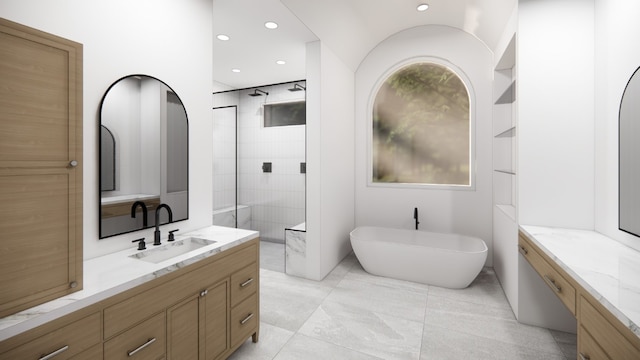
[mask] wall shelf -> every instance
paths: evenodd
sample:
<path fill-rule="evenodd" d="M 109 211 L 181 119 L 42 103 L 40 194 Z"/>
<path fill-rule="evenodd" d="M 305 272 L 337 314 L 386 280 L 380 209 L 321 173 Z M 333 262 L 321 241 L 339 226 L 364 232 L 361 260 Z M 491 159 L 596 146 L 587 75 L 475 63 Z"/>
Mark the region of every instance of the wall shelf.
<path fill-rule="evenodd" d="M 514 126 L 494 136 L 497 138 L 507 138 L 514 137 L 516 133 L 516 129 L 515 126 Z"/>
<path fill-rule="evenodd" d="M 516 98 L 515 93 L 515 79 L 510 85 L 502 94 L 496 101 L 495 104 L 510 104 L 514 102 L 515 102 Z"/>
<path fill-rule="evenodd" d="M 495 206 L 511 219 L 515 221 L 516 215 L 516 210 L 514 205 L 508 204 L 496 204 Z"/>

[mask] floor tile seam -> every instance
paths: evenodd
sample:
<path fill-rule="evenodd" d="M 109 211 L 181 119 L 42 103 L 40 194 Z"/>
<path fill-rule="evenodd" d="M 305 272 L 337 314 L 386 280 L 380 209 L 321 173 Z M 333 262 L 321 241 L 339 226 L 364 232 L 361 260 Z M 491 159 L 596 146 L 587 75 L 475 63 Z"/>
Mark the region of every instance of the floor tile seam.
<path fill-rule="evenodd" d="M 312 333 L 313 334 L 300 334 L 316 340 L 322 341 L 329 344 L 347 349 L 351 351 L 358 352 L 358 353 L 366 355 L 366 356 L 382 360 L 389 360 L 385 358 L 380 358 L 380 357 L 372 353 L 366 352 L 361 349 L 355 348 L 357 347 L 351 344 L 347 344 L 345 345 L 336 343 L 328 339 L 321 338 Z M 418 358 L 415 360 L 419 360 L 420 354 L 418 351 Z M 422 338 L 421 341 L 422 343 Z"/>
<path fill-rule="evenodd" d="M 278 357 L 278 356 L 292 340 L 298 332 L 296 331 L 292 331 L 278 326 L 272 325 L 270 325 L 276 327 L 282 330 L 288 331 L 292 333 L 287 340 L 273 356 L 271 359 L 272 360 Z"/>
<path fill-rule="evenodd" d="M 426 331 L 426 326 L 428 325 L 435 328 L 444 329 L 444 330 L 468 336 L 473 336 L 479 338 L 493 341 L 498 342 L 504 345 L 509 346 L 514 346 L 520 348 L 538 351 L 545 354 L 556 356 L 560 356 L 566 358 L 565 354 L 563 353 L 561 348 L 556 345 L 556 352 L 542 350 L 538 347 L 529 346 L 518 343 L 512 343 L 503 341 L 503 340 L 492 337 L 479 335 L 480 334 L 464 332 L 434 324 L 425 324 L 424 328 Z M 423 331 L 423 343 L 425 335 L 424 330 Z"/>
<path fill-rule="evenodd" d="M 430 296 L 427 296 L 427 298 L 425 302 L 425 309 L 423 319 L 422 333 L 420 342 L 420 346 L 419 359 L 423 360 L 422 359 L 422 357 L 424 346 L 426 329 L 427 323 L 426 318 L 427 314 L 427 310 L 429 305 Z"/>
<path fill-rule="evenodd" d="M 365 356 L 371 357 L 376 359 L 385 360 L 384 358 L 380 358 L 377 356 L 363 352 L 360 350 L 353 347 L 349 347 L 344 345 L 335 343 L 327 340 L 326 339 L 313 336 L 297 332 L 293 335 L 298 335 L 317 341 L 334 346 L 351 351 L 356 352 Z"/>
<path fill-rule="evenodd" d="M 356 278 L 357 279 L 346 279 L 346 280 L 350 281 L 354 281 L 365 284 L 370 285 L 383 286 L 389 288 L 390 290 L 394 290 L 412 293 L 418 294 L 419 295 L 428 296 L 430 292 L 428 287 L 426 293 L 420 291 L 416 291 L 408 288 L 393 288 L 386 285 L 383 285 L 377 284 L 372 281 L 365 280 Z M 338 287 L 340 283 L 344 280 L 345 280 L 346 275 L 341 280 L 335 287 Z"/>
<path fill-rule="evenodd" d="M 470 301 L 465 299 L 457 298 L 448 296 L 444 296 L 436 294 L 432 294 L 430 291 L 429 296 L 437 297 L 443 299 L 449 299 L 457 301 L 475 305 L 492 308 L 492 309 L 509 310 L 510 310 L 513 315 L 513 312 L 509 304 L 507 303 L 502 306 L 498 306 L 481 302 Z M 514 314 L 513 319 L 516 319 Z"/>
<path fill-rule="evenodd" d="M 516 319 L 509 319 L 483 314 L 479 314 L 467 312 L 459 312 L 450 310 L 436 309 L 431 308 L 430 310 L 427 306 L 425 313 L 425 323 L 430 312 L 439 314 L 444 315 L 451 315 L 468 318 L 474 318 L 479 319 L 484 322 L 493 321 L 497 322 L 510 323 L 518 325 L 527 325 L 519 323 Z"/>
<path fill-rule="evenodd" d="M 547 329 L 554 341 L 556 345 L 556 346 L 560 352 L 560 353 L 564 359 L 569 360 L 573 360 L 568 358 L 567 357 L 567 356 L 563 350 L 561 343 L 558 340 L 553 334 L 550 330 Z M 574 344 L 569 344 L 572 345 Z M 577 348 L 577 343 L 576 346 Z"/>
<path fill-rule="evenodd" d="M 369 311 L 377 316 L 391 317 L 393 318 L 412 323 L 423 324 L 423 321 L 413 319 L 409 319 L 405 317 L 401 317 L 396 314 L 393 314 L 376 311 L 369 309 L 364 309 Z M 318 307 L 314 312 L 320 307 L 326 303 L 331 303 L 340 305 L 346 307 L 350 307 L 354 308 L 363 309 L 363 308 L 354 305 L 331 299 L 325 299 Z M 306 319 L 305 322 L 306 324 Z"/>
<path fill-rule="evenodd" d="M 473 314 L 467 314 L 476 318 L 481 318 L 482 322 L 492 321 L 498 323 L 508 324 L 507 325 L 511 324 L 521 328 L 532 328 L 539 329 L 543 332 L 547 333 L 553 340 L 557 346 L 557 341 L 550 332 L 549 329 L 543 327 L 532 325 L 524 324 L 520 322 L 516 319 L 510 319 L 498 318 L 490 316 L 479 315 Z M 451 312 L 453 311 L 431 310 L 443 313 L 449 313 L 456 314 L 460 315 L 462 313 Z M 435 324 L 430 325 L 446 328 L 446 327 Z M 425 314 L 425 324 L 428 317 Z M 484 338 L 490 338 L 489 336 Z"/>

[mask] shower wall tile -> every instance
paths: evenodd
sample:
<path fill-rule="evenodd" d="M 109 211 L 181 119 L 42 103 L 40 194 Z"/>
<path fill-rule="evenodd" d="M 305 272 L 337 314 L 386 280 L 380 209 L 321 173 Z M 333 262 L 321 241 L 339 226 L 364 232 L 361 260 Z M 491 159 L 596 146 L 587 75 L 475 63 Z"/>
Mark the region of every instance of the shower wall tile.
<path fill-rule="evenodd" d="M 262 87 L 262 90 L 269 92 L 269 96 L 253 97 L 246 96 L 250 91 L 240 92 L 239 120 L 239 167 L 239 202 L 253 207 L 252 218 L 252 228 L 261 232 L 261 238 L 280 242 L 284 242 L 284 229 L 305 221 L 305 175 L 299 172 L 299 164 L 305 161 L 305 125 L 264 128 L 262 122 L 262 106 L 265 102 L 270 103 L 304 99 L 304 92 L 289 92 L 286 85 Z M 272 173 L 262 173 L 262 162 L 272 162 Z"/>
<path fill-rule="evenodd" d="M 289 85 L 264 86 L 259 89 L 269 92 L 269 96 L 251 97 L 247 95 L 254 89 L 214 95 L 214 106 L 222 106 L 237 105 L 237 164 L 236 160 L 236 125 L 235 120 L 236 108 L 214 112 L 212 144 L 214 177 L 213 194 L 214 210 L 234 205 L 236 200 L 236 179 L 238 190 L 238 204 L 253 207 L 249 227 L 260 232 L 263 239 L 284 242 L 284 229 L 305 221 L 305 174 L 300 174 L 300 163 L 306 162 L 305 125 L 272 127 L 265 128 L 262 122 L 263 104 L 305 99 L 305 92 L 288 92 Z M 262 173 L 262 162 L 272 162 L 272 173 Z"/>

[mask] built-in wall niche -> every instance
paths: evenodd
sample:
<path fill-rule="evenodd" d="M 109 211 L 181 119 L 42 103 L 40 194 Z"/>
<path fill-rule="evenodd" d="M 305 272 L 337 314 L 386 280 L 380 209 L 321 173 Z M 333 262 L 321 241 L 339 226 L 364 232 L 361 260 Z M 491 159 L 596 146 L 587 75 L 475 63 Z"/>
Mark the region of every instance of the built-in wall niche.
<path fill-rule="evenodd" d="M 620 105 L 619 118 L 619 229 L 640 237 L 640 156 L 640 123 L 640 66 L 632 75 L 624 91 Z"/>
<path fill-rule="evenodd" d="M 515 36 L 509 44 L 494 71 L 494 110 L 493 131 L 494 175 L 493 179 L 494 199 L 494 205 L 514 221 L 516 217 L 516 158 L 515 154 L 516 144 L 516 77 L 515 54 Z"/>
<path fill-rule="evenodd" d="M 176 221 L 188 219 L 188 118 L 183 104 L 174 90 L 159 79 L 145 75 L 130 75 L 117 80 L 108 88 L 102 100 L 100 112 L 101 129 L 100 146 L 100 239 L 155 226 L 155 209 L 161 203 L 169 205 L 172 210 L 171 220 Z M 159 221 L 164 224 L 170 220 L 167 212 L 162 212 Z"/>

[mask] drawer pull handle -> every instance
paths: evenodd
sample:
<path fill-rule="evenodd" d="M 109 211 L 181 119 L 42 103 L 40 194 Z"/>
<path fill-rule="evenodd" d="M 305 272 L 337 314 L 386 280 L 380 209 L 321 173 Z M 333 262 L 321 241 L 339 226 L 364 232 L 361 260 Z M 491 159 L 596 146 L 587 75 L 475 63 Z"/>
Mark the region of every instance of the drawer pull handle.
<path fill-rule="evenodd" d="M 245 287 L 254 281 L 254 279 L 252 278 L 250 278 L 244 282 L 240 284 L 240 287 Z"/>
<path fill-rule="evenodd" d="M 579 353 L 580 360 L 590 360 L 590 357 L 587 355 L 582 354 L 584 353 Z"/>
<path fill-rule="evenodd" d="M 142 350 L 150 345 L 156 341 L 156 338 L 147 339 L 149 340 L 137 348 L 133 350 L 128 352 L 128 356 L 130 357 L 135 355 L 138 352 Z"/>
<path fill-rule="evenodd" d="M 523 246 L 519 246 L 519 251 L 522 255 L 527 256 L 528 254 L 528 250 Z"/>
<path fill-rule="evenodd" d="M 69 346 L 67 345 L 47 355 L 43 355 L 37 360 L 47 360 L 51 359 L 56 356 L 62 353 L 67 350 L 68 350 Z"/>
<path fill-rule="evenodd" d="M 561 287 L 558 285 L 556 283 L 553 279 L 550 278 L 546 275 L 544 275 L 544 279 L 556 292 L 560 293 L 561 291 Z"/>
<path fill-rule="evenodd" d="M 254 317 L 254 315 L 255 314 L 251 313 L 249 315 L 242 320 L 240 322 L 241 325 L 243 325 L 248 322 L 248 321 Z"/>

